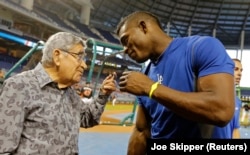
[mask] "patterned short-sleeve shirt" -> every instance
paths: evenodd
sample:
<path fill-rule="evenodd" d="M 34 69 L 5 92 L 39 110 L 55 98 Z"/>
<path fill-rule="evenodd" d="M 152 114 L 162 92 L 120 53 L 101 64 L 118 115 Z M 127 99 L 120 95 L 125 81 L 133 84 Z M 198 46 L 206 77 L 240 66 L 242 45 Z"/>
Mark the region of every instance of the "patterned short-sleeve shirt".
<path fill-rule="evenodd" d="M 19 154 L 26 155 L 30 154 L 55 155 L 69 155 L 78 154 L 78 138 L 80 126 L 86 128 L 91 127 L 98 124 L 106 102 L 108 97 L 101 94 L 94 100 L 92 104 L 84 104 L 74 90 L 70 87 L 63 89 L 59 89 L 56 83 L 53 82 L 40 63 L 32 70 L 26 71 L 11 77 L 5 80 L 2 88 L 0 91 L 0 154 Z"/>

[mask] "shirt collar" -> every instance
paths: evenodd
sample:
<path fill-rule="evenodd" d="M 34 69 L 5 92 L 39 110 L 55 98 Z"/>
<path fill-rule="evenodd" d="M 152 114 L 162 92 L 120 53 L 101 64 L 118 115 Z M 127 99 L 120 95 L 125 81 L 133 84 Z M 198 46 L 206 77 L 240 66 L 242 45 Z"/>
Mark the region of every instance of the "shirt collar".
<path fill-rule="evenodd" d="M 36 77 L 41 88 L 50 83 L 54 81 L 49 77 L 49 75 L 45 70 L 41 63 L 39 62 L 37 66 L 34 68 L 34 73 L 36 74 L 34 74 Z"/>

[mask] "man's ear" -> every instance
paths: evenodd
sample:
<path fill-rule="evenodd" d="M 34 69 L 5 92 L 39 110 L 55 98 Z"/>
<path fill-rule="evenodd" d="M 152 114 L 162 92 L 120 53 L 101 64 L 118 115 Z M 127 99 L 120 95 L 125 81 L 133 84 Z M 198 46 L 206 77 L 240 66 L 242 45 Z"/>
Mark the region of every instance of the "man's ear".
<path fill-rule="evenodd" d="M 146 22 L 144 21 L 140 21 L 139 24 L 139 28 L 145 33 L 148 31 Z"/>
<path fill-rule="evenodd" d="M 53 60 L 56 66 L 59 66 L 60 64 L 60 54 L 61 54 L 60 50 L 56 49 L 54 50 L 53 51 L 53 55 L 52 53 Z"/>

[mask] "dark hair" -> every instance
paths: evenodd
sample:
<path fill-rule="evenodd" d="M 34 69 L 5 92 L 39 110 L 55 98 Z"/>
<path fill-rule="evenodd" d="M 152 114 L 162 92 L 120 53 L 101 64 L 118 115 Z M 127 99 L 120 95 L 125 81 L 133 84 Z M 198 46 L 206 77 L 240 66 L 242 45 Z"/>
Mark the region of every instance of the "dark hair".
<path fill-rule="evenodd" d="M 157 16 L 149 12 L 145 11 L 138 11 L 134 12 L 125 17 L 124 16 L 118 24 L 116 30 L 116 34 L 118 35 L 122 26 L 127 22 L 135 20 L 137 20 L 144 19 L 142 20 L 148 19 L 155 22 L 162 30 L 162 27 L 160 21 Z"/>

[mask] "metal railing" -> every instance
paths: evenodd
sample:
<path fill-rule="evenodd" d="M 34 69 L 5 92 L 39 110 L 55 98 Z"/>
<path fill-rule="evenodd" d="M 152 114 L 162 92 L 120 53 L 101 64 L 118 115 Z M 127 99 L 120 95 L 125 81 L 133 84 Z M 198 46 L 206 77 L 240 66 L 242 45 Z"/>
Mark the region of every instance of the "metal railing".
<path fill-rule="evenodd" d="M 10 69 L 6 74 L 5 73 L 4 79 L 7 79 L 11 74 L 12 73 L 26 60 L 35 52 L 42 49 L 42 45 L 45 43 L 43 41 L 39 41 L 36 45 L 31 48 L 19 61 L 11 68 Z"/>

